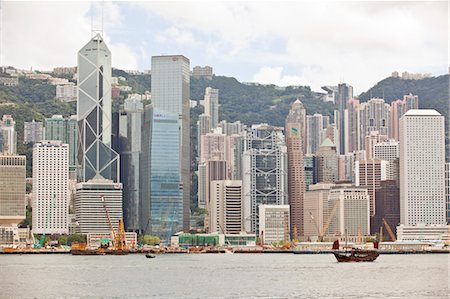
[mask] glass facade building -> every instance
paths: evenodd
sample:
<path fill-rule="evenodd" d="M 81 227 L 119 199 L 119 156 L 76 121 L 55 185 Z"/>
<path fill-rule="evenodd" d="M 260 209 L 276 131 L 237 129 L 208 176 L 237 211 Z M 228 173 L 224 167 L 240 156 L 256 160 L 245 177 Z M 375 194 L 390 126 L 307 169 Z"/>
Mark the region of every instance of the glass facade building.
<path fill-rule="evenodd" d="M 112 149 L 111 135 L 112 137 L 111 84 L 111 54 L 102 37 L 97 33 L 78 53 L 78 92 L 77 111 L 78 125 L 77 160 L 80 167 L 79 172 L 79 180 L 85 182 L 94 178 L 102 178 L 111 180 L 115 182 L 119 182 L 119 154 Z"/>
<path fill-rule="evenodd" d="M 182 191 L 180 187 L 181 180 L 179 158 L 180 160 L 180 144 L 178 120 L 178 114 L 167 112 L 157 109 L 153 109 L 153 121 L 151 139 L 151 173 L 150 177 L 151 187 L 151 200 L 150 209 L 151 233 L 159 237 L 164 243 L 169 243 L 172 234 L 183 229 L 183 202 Z"/>

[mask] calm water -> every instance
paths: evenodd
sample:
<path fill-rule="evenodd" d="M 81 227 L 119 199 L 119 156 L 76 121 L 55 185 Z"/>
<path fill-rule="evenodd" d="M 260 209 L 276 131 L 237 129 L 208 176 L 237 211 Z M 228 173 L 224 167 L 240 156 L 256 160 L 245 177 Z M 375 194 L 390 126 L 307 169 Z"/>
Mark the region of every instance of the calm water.
<path fill-rule="evenodd" d="M 249 254 L 191 255 L 162 255 L 152 259 L 146 259 L 143 255 L 113 256 L 29 255 L 15 256 L 0 255 L 0 298 L 39 298 L 70 297 L 97 298 L 101 297 L 132 298 L 156 297 L 163 298 L 230 298 L 243 297 L 286 298 L 290 297 L 311 298 L 449 298 L 449 255 L 381 255 L 375 263 L 337 263 L 333 255 Z"/>

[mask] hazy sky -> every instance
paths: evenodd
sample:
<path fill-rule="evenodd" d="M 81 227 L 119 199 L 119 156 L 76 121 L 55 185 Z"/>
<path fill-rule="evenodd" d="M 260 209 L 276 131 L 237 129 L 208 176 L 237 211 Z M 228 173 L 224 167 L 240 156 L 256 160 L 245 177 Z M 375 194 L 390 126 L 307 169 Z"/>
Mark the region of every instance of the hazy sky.
<path fill-rule="evenodd" d="M 448 72 L 448 41 L 449 37 L 448 16 L 448 2 L 338 2 L 334 1 L 288 2 L 237 1 L 179 2 L 165 1 L 161 2 L 103 2 L 103 27 L 108 45 L 112 53 L 113 66 L 124 69 L 150 69 L 152 55 L 169 54 L 183 54 L 191 60 L 191 67 L 198 65 L 211 65 L 217 75 L 233 76 L 244 82 L 251 81 L 281 85 L 310 85 L 315 90 L 320 90 L 320 86 L 347 82 L 354 85 L 356 94 L 364 91 L 394 71 L 425 72 L 440 75 Z M 91 18 L 95 29 L 101 29 L 102 2 L 3 2 L 2 17 L 2 64 L 29 69 L 48 70 L 56 66 L 76 66 L 76 52 L 89 41 L 91 34 Z"/>

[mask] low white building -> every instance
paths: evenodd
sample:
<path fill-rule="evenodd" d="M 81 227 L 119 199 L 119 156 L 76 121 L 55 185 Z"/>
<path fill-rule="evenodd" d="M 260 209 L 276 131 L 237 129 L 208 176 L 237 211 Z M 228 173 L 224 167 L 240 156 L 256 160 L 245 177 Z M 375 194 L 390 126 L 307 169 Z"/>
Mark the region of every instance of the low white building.
<path fill-rule="evenodd" d="M 412 226 L 404 225 L 398 225 L 397 228 L 397 239 L 400 241 L 448 241 L 450 236 L 450 225 L 416 225 Z"/>
<path fill-rule="evenodd" d="M 277 243 L 281 241 L 289 241 L 290 237 L 289 238 L 290 217 L 289 219 L 290 211 L 290 205 L 259 205 L 259 229 L 261 241 L 264 244 L 268 244 Z"/>

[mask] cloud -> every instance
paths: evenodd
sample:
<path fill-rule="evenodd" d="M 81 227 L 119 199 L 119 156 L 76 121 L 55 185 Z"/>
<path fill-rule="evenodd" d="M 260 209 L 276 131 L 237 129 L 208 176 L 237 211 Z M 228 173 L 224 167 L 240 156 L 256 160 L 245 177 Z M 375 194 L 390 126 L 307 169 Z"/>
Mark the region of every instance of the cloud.
<path fill-rule="evenodd" d="M 325 84 L 335 84 L 344 80 L 354 85 L 357 92 L 363 91 L 390 74 L 393 70 L 416 72 L 432 71 L 441 74 L 447 70 L 447 47 L 448 37 L 447 10 L 449 4 L 445 2 L 313 2 L 214 2 L 183 2 L 179 3 L 165 2 L 138 3 L 142 8 L 165 19 L 170 26 L 180 26 L 198 36 L 209 37 L 197 41 L 210 56 L 209 64 L 215 66 L 216 72 L 218 68 L 231 69 L 231 63 L 236 67 L 235 75 L 245 73 L 243 81 L 263 76 L 267 78 L 270 74 L 283 82 L 295 79 L 308 79 L 316 90 Z M 282 74 L 289 70 L 288 75 L 275 76 L 280 73 L 278 67 L 282 67 Z"/>
<path fill-rule="evenodd" d="M 301 77 L 297 76 L 283 75 L 283 67 L 263 67 L 253 76 L 253 81 L 264 84 L 274 84 L 279 86 L 300 85 Z"/>
<path fill-rule="evenodd" d="M 11 2 L 3 2 L 2 43 L 2 64 L 10 65 L 20 68 L 31 68 L 41 70 L 49 70 L 57 66 L 75 66 L 77 62 L 77 52 L 88 42 L 91 35 L 91 15 L 94 14 L 95 20 L 99 19 L 100 8 L 99 3 L 79 2 Z M 138 69 L 137 54 L 126 44 L 111 38 L 109 34 L 116 28 L 123 26 L 120 8 L 117 4 L 105 2 L 104 11 L 105 40 L 112 53 L 113 66 L 130 69 Z M 94 25 L 94 29 L 100 29 L 101 27 Z"/>
<path fill-rule="evenodd" d="M 185 30 L 180 29 L 172 26 L 160 33 L 156 36 L 156 40 L 162 43 L 172 43 L 183 46 L 184 45 L 191 45 L 191 46 L 195 44 L 195 40 L 193 35 L 192 32 Z"/>

